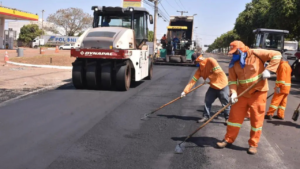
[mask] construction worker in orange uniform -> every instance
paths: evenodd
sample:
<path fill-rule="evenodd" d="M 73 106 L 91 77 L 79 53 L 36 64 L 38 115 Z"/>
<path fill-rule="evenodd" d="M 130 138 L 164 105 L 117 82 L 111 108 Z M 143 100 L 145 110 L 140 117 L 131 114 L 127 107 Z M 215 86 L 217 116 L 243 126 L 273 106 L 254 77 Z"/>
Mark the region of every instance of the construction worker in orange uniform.
<path fill-rule="evenodd" d="M 282 56 L 280 52 L 270 50 L 256 49 L 250 49 L 240 41 L 233 41 L 230 45 L 231 51 L 230 49 L 229 54 L 233 54 L 232 59 L 229 65 L 229 86 L 231 95 L 230 102 L 234 105 L 232 105 L 227 125 L 227 132 L 223 141 L 217 143 L 217 147 L 222 148 L 233 143 L 237 136 L 241 126 L 248 111 L 250 112 L 250 120 L 251 126 L 248 154 L 257 154 L 257 148 L 261 133 L 264 119 L 267 95 L 268 87 L 268 83 L 267 78 L 271 77 L 270 71 L 276 72 Z M 237 96 L 258 80 L 261 79 L 260 78 L 264 79 L 258 83 L 255 87 L 241 97 L 237 99 Z M 269 66 L 265 67 L 264 66 L 265 61 L 270 61 Z"/>
<path fill-rule="evenodd" d="M 225 73 L 214 58 L 205 58 L 201 55 L 200 54 L 195 61 L 198 68 L 193 77 L 187 85 L 181 95 L 181 97 L 185 97 L 186 93 L 189 92 L 201 76 L 205 81 L 206 79 L 205 83 L 210 84 L 210 87 L 206 93 L 205 98 L 205 100 L 204 117 L 200 120 L 197 122 L 206 122 L 210 117 L 210 113 L 212 104 L 215 100 L 218 97 L 223 107 L 229 103 L 229 93 L 228 80 Z M 224 110 L 225 124 L 227 124 L 227 120 L 229 115 L 230 110 L 230 106 Z"/>
<path fill-rule="evenodd" d="M 271 102 L 271 104 L 268 111 L 266 116 L 264 117 L 267 119 L 272 120 L 272 117 L 277 109 L 278 109 L 277 114 L 277 118 L 283 120 L 284 118 L 284 114 L 287 102 L 287 98 L 291 88 L 291 75 L 292 71 L 291 67 L 288 62 L 286 58 L 282 57 L 280 64 L 276 73 L 277 73 L 277 77 L 276 81 L 275 92 Z"/>

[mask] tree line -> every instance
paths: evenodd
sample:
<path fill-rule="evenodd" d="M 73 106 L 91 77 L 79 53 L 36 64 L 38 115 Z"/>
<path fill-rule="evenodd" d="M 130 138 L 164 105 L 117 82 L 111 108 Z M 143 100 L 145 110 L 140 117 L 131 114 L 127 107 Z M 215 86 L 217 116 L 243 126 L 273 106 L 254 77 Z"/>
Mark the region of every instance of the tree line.
<path fill-rule="evenodd" d="M 255 40 L 254 37 L 253 30 L 259 28 L 279 29 L 286 30 L 290 32 L 286 37 L 287 39 L 300 41 L 300 0 L 252 0 L 252 2 L 246 4 L 245 10 L 241 12 L 237 18 L 233 30 L 227 32 L 223 34 L 219 37 L 212 43 L 208 49 L 208 53 L 215 49 L 224 48 L 228 48 L 230 43 L 234 40 L 239 40 L 243 41 L 246 45 L 251 46 Z"/>

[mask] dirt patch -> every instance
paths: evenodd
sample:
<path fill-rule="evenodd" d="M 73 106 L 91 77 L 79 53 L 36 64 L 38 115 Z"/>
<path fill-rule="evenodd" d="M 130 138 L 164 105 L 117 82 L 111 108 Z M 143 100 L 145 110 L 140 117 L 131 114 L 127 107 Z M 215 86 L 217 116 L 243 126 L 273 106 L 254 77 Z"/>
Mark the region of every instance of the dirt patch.
<path fill-rule="evenodd" d="M 18 96 L 23 95 L 29 92 L 33 92 L 32 91 L 40 89 L 41 88 L 31 88 L 15 89 L 1 89 L 0 87 L 0 103 L 1 103 L 8 100 L 12 99 Z"/>
<path fill-rule="evenodd" d="M 76 58 L 65 55 L 64 56 L 54 55 L 37 55 L 39 56 L 25 57 L 16 57 L 9 60 L 11 61 L 21 63 L 31 64 L 42 65 L 47 65 L 64 66 L 72 66 L 72 62 L 74 62 Z"/>

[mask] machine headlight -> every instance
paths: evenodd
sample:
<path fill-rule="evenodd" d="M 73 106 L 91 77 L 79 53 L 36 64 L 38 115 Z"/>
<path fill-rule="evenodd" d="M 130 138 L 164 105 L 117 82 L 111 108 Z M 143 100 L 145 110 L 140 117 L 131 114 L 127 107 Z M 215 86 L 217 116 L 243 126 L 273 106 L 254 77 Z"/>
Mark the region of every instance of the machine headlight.
<path fill-rule="evenodd" d="M 98 8 L 97 7 L 93 10 L 98 11 Z"/>
<path fill-rule="evenodd" d="M 128 11 L 133 12 L 134 9 L 132 7 L 128 9 L 130 10 Z"/>

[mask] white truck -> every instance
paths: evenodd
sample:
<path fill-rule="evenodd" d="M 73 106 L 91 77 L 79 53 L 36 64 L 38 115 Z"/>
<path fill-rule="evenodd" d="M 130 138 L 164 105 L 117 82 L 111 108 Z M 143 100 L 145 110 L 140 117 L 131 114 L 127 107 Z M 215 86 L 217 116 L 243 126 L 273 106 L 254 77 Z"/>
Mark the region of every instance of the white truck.
<path fill-rule="evenodd" d="M 295 56 L 295 54 L 298 50 L 298 42 L 296 41 L 284 41 L 284 46 L 285 52 L 283 53 L 284 57 L 285 55 L 287 59 L 293 59 L 297 58 Z"/>
<path fill-rule="evenodd" d="M 126 8 L 118 7 L 105 7 L 93 6 L 92 9 L 94 11 L 93 28 L 87 31 L 83 38 L 79 48 L 71 49 L 71 57 L 75 57 L 77 59 L 71 64 L 73 65 L 72 74 L 72 81 L 75 88 L 80 89 L 84 88 L 93 89 L 104 89 L 108 90 L 114 88 L 125 91 L 129 90 L 131 81 L 140 81 L 146 78 L 150 80 L 152 77 L 153 68 L 150 56 L 150 47 L 146 44 L 148 37 L 148 17 L 152 25 L 153 21 L 152 17 L 145 8 L 137 7 L 130 7 Z"/>

